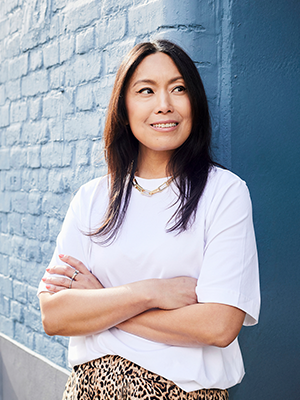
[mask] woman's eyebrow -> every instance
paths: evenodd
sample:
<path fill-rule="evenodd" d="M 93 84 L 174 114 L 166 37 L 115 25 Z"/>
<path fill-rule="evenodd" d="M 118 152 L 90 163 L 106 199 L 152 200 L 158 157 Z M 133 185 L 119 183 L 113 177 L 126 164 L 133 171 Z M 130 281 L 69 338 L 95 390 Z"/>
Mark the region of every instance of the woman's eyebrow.
<path fill-rule="evenodd" d="M 140 79 L 135 82 L 132 87 L 134 87 L 139 84 L 155 84 L 157 83 L 153 80 L 149 79 Z M 183 80 L 183 78 L 182 76 L 178 76 L 173 78 L 172 78 L 167 82 L 170 84 L 171 84 L 179 80 Z"/>

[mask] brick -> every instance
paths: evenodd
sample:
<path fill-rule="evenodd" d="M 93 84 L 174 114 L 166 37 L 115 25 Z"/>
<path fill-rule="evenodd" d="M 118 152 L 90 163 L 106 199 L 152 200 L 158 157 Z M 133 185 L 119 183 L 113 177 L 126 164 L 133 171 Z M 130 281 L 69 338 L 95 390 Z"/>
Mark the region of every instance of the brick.
<path fill-rule="evenodd" d="M 12 198 L 12 210 L 20 213 L 25 213 L 27 210 L 27 204 L 28 194 L 24 192 L 15 192 Z"/>
<path fill-rule="evenodd" d="M 11 150 L 10 161 L 10 167 L 15 169 L 19 169 L 27 166 L 27 148 L 17 147 L 14 146 Z"/>
<path fill-rule="evenodd" d="M 58 169 L 51 169 L 49 173 L 49 179 L 48 177 L 49 187 L 49 191 L 53 192 L 54 193 L 62 193 L 66 191 L 63 176 L 63 172 Z"/>
<path fill-rule="evenodd" d="M 4 212 L 0 212 L 0 232 L 5 233 L 3 234 L 7 234 L 8 232 L 7 226 L 8 226 L 7 222 L 7 218 L 8 214 Z"/>
<path fill-rule="evenodd" d="M 62 91 L 64 90 L 65 80 L 65 66 L 59 66 L 61 67 L 54 68 L 50 70 L 50 89 L 59 89 Z"/>
<path fill-rule="evenodd" d="M 13 298 L 13 292 L 12 279 L 8 277 L 1 275 L 0 276 L 0 282 L 1 294 L 8 297 L 9 299 Z"/>
<path fill-rule="evenodd" d="M 0 21 L 0 40 L 3 40 L 7 35 L 8 37 L 9 32 L 10 20 L 7 18 Z"/>
<path fill-rule="evenodd" d="M 50 262 L 52 258 L 55 247 L 55 243 L 49 242 L 45 242 L 41 244 L 42 257 L 42 261 L 43 265 L 47 266 Z M 43 273 L 41 275 L 42 278 L 44 271 L 43 269 Z"/>
<path fill-rule="evenodd" d="M 73 113 L 73 94 L 71 90 L 67 90 L 66 92 L 51 93 L 50 95 L 46 96 L 43 100 L 43 117 L 48 118 L 54 118 L 58 116 L 63 116 Z"/>
<path fill-rule="evenodd" d="M 59 218 L 57 219 L 63 220 L 69 206 L 70 200 L 70 196 L 68 195 L 62 194 L 46 193 L 43 198 L 42 205 L 42 210 L 45 215 L 50 217 Z"/>
<path fill-rule="evenodd" d="M 10 59 L 19 55 L 20 51 L 20 34 L 16 33 L 16 34 L 11 35 L 5 40 L 6 58 L 8 58 Z"/>
<path fill-rule="evenodd" d="M 116 73 L 117 70 L 123 58 L 135 44 L 135 39 L 129 39 L 131 40 L 124 41 L 117 45 L 110 46 L 106 52 L 104 54 L 104 74 L 109 74 Z"/>
<path fill-rule="evenodd" d="M 55 65 L 59 63 L 59 49 L 57 41 L 49 45 L 45 47 L 44 47 L 43 51 L 44 67 L 47 68 L 48 68 Z"/>
<path fill-rule="evenodd" d="M 114 76 L 106 76 L 99 81 L 94 83 L 93 87 L 94 97 L 96 104 L 97 107 L 104 108 L 106 109 L 108 105 L 114 83 Z"/>
<path fill-rule="evenodd" d="M 104 157 L 103 150 L 104 145 L 102 140 L 97 140 L 93 142 L 91 154 L 91 161 L 92 165 L 97 166 L 104 165 L 105 163 Z"/>
<path fill-rule="evenodd" d="M 14 125 L 10 125 L 6 130 L 5 139 L 5 144 L 8 146 L 12 146 L 20 143 L 21 133 L 21 124 L 12 124 Z M 1 160 L 1 156 L 0 159 Z"/>
<path fill-rule="evenodd" d="M 1 107 L 0 108 L 0 128 L 8 126 L 10 122 L 9 122 L 10 104 L 8 103 Z"/>
<path fill-rule="evenodd" d="M 125 14 L 117 14 L 117 17 L 109 17 L 109 19 L 101 20 L 99 24 L 96 27 L 96 48 L 103 48 L 108 44 L 123 39 L 127 31 L 127 19 Z"/>
<path fill-rule="evenodd" d="M 20 56 L 8 61 L 8 76 L 9 80 L 13 80 L 21 77 L 27 74 L 28 68 L 28 53 L 21 55 Z"/>
<path fill-rule="evenodd" d="M 12 12 L 19 4 L 19 0 L 9 0 L 11 1 L 6 1 L 4 4 L 5 9 L 5 13 L 8 14 Z"/>
<path fill-rule="evenodd" d="M 28 306 L 30 307 L 24 309 L 25 325 L 31 329 L 38 332 L 43 332 L 43 329 L 41 319 L 40 312 L 39 312 L 31 306 Z"/>
<path fill-rule="evenodd" d="M 47 218 L 43 216 L 41 217 L 37 217 L 29 214 L 25 214 L 22 218 L 22 232 L 27 238 L 32 239 L 37 239 L 40 241 L 44 241 L 49 238 L 48 237 L 48 220 Z"/>
<path fill-rule="evenodd" d="M 8 78 L 8 60 L 7 60 L 0 62 L 0 83 L 4 83 L 7 82 Z"/>
<path fill-rule="evenodd" d="M 75 86 L 81 83 L 89 81 L 99 77 L 101 69 L 101 53 L 90 52 L 90 53 L 74 57 L 74 61 L 66 70 L 66 85 L 71 86 Z"/>
<path fill-rule="evenodd" d="M 21 81 L 22 80 L 18 79 L 13 81 L 8 81 L 6 85 L 6 98 L 12 101 L 16 100 L 21 98 Z"/>
<path fill-rule="evenodd" d="M 77 1 L 69 3 L 64 10 L 65 14 L 64 28 L 68 31 L 74 31 L 80 28 L 88 26 L 95 20 L 99 20 L 101 3 L 96 0 L 84 0 L 82 1 Z"/>
<path fill-rule="evenodd" d="M 39 310 L 40 309 L 39 304 L 39 299 L 37 295 L 37 288 L 32 286 L 28 286 L 28 303 L 32 305 L 35 309 Z"/>
<path fill-rule="evenodd" d="M 51 23 L 49 27 L 48 34 L 50 39 L 56 38 L 57 37 L 64 33 L 62 29 L 64 16 L 60 13 L 52 13 L 51 16 Z"/>
<path fill-rule="evenodd" d="M 3 84 L 1 84 L 0 87 L 0 106 L 4 105 L 6 100 L 6 86 Z"/>
<path fill-rule="evenodd" d="M 43 65 L 43 54 L 42 50 L 38 49 L 39 50 L 33 49 L 29 54 L 29 69 L 30 71 L 34 71 L 41 68 Z"/>
<path fill-rule="evenodd" d="M 59 343 L 58 344 L 55 340 L 44 335 L 36 335 L 36 351 L 41 354 L 45 356 L 50 360 L 55 363 L 61 365 L 65 365 L 66 361 L 66 350 L 64 346 Z"/>
<path fill-rule="evenodd" d="M 22 8 L 18 8 L 20 9 L 16 9 L 12 15 L 10 15 L 10 28 L 9 30 L 10 34 L 14 33 L 18 31 L 22 25 L 23 21 L 23 12 Z"/>
<path fill-rule="evenodd" d="M 14 256 L 9 258 L 9 266 L 10 276 L 14 279 L 18 279 L 16 280 L 22 281 L 22 285 L 24 285 L 23 279 L 24 281 L 23 272 L 26 262 L 22 260 L 19 258 L 15 257 L 15 253 Z"/>
<path fill-rule="evenodd" d="M 19 302 L 23 304 L 26 304 L 27 302 L 27 286 L 22 282 L 16 281 L 18 280 L 13 280 L 13 298 L 17 300 Z"/>
<path fill-rule="evenodd" d="M 41 118 L 42 114 L 42 98 L 38 97 L 38 98 L 29 99 L 28 103 L 29 107 L 29 116 L 31 120 L 37 120 Z"/>
<path fill-rule="evenodd" d="M 38 240 L 28 239 L 26 239 L 26 247 L 25 252 L 26 260 L 30 262 L 26 264 L 27 268 L 24 272 L 25 280 L 27 275 L 27 282 L 34 284 L 34 282 L 38 282 L 35 276 L 33 276 L 35 272 L 36 264 L 36 263 L 40 263 L 42 259 L 41 257 L 41 253 L 40 244 Z"/>
<path fill-rule="evenodd" d="M 9 257 L 5 255 L 1 254 L 0 255 L 0 274 L 7 275 L 9 274 L 9 270 L 8 265 Z"/>
<path fill-rule="evenodd" d="M 94 106 L 94 101 L 93 84 L 85 84 L 87 85 L 82 85 L 77 88 L 76 99 L 76 109 L 82 111 L 91 110 Z"/>
<path fill-rule="evenodd" d="M 103 1 L 102 10 L 102 16 L 110 17 L 112 14 L 116 14 L 119 13 L 122 8 L 125 9 L 127 9 L 136 1 L 132 0 L 123 0 L 122 2 L 118 2 L 109 0 L 105 0 Z"/>
<path fill-rule="evenodd" d="M 22 141 L 25 143 L 32 145 L 39 144 L 43 144 L 47 143 L 50 137 L 50 135 L 48 125 L 46 120 L 42 120 L 36 122 L 24 123 L 22 133 Z"/>
<path fill-rule="evenodd" d="M 90 164 L 91 146 L 90 142 L 86 140 L 84 141 L 80 141 L 80 145 L 78 146 L 76 146 L 76 165 L 88 165 Z"/>
<path fill-rule="evenodd" d="M 16 101 L 11 103 L 10 112 L 10 120 L 12 124 L 25 121 L 27 118 L 27 106 L 26 101 Z"/>
<path fill-rule="evenodd" d="M 49 170 L 42 168 L 38 168 L 40 169 L 24 169 L 22 172 L 22 186 L 23 190 L 27 192 L 32 191 L 38 191 L 41 193 L 46 192 L 48 189 L 48 176 Z"/>
<path fill-rule="evenodd" d="M 5 188 L 10 191 L 17 191 L 21 190 L 21 171 L 13 170 L 12 171 L 8 171 L 8 172 L 5 177 Z"/>
<path fill-rule="evenodd" d="M 75 40 L 74 36 L 68 37 L 64 37 L 64 35 L 60 42 L 60 61 L 61 63 L 69 59 L 73 56 L 75 48 Z"/>
<path fill-rule="evenodd" d="M 10 168 L 10 150 L 5 148 L 3 149 L 0 148 L 0 170 L 9 170 Z"/>
<path fill-rule="evenodd" d="M 55 218 L 50 218 L 49 221 L 49 240 L 52 242 L 56 242 L 57 237 L 61 229 L 62 223 L 61 221 Z"/>
<path fill-rule="evenodd" d="M 49 121 L 49 125 L 50 137 L 51 141 L 55 142 L 56 141 L 63 141 L 64 139 L 64 130 L 63 121 L 60 119 L 50 119 Z"/>
<path fill-rule="evenodd" d="M 25 327 L 24 323 L 20 323 L 16 320 L 15 325 L 14 340 L 15 340 L 24 345 L 28 348 L 33 349 L 34 347 L 34 333 L 30 327 Z"/>
<path fill-rule="evenodd" d="M 40 93 L 44 93 L 48 91 L 48 71 L 43 70 L 41 71 L 37 71 L 26 76 L 22 78 L 22 85 L 21 83 L 22 91 L 22 95 L 25 96 L 32 96 L 36 95 Z"/>
<path fill-rule="evenodd" d="M 10 299 L 5 296 L 1 294 L 0 295 L 0 314 L 8 318 L 10 317 Z M 1 274 L 0 276 L 1 278 Z"/>
<path fill-rule="evenodd" d="M 9 234 L 14 235 L 22 235 L 21 222 L 21 214 L 13 212 L 10 212 L 8 216 L 8 230 Z"/>
<path fill-rule="evenodd" d="M 34 286 L 38 287 L 41 277 L 41 276 L 39 272 L 39 267 L 41 267 L 40 261 L 38 261 L 31 259 L 33 260 L 28 260 L 24 263 L 23 274 L 23 275 L 25 282 Z M 32 252 L 36 251 L 37 250 L 32 248 Z M 29 240 L 30 239 L 26 240 L 26 245 Z M 39 257 L 41 253 L 39 252 Z M 44 266 L 42 266 L 43 268 L 44 270 Z M 33 242 L 32 239 L 31 242 Z M 33 252 L 32 255 L 34 255 Z"/>
<path fill-rule="evenodd" d="M 46 168 L 61 167 L 70 166 L 72 161 L 72 155 L 73 151 L 71 146 L 64 143 L 58 142 L 54 142 L 43 146 L 41 150 L 41 162 L 42 166 Z"/>
<path fill-rule="evenodd" d="M 0 234 L 0 253 L 4 255 L 11 255 L 12 249 L 11 236 L 7 234 L 1 233 Z"/>
<path fill-rule="evenodd" d="M 74 140 L 98 137 L 99 135 L 99 115 L 96 113 L 81 113 L 76 115 L 74 118 L 66 120 L 64 125 L 65 129 L 65 140 L 70 141 Z"/>
<path fill-rule="evenodd" d="M 95 40 L 95 32 L 94 27 L 93 27 L 77 34 L 76 39 L 76 53 L 81 54 L 87 53 L 89 51 L 94 48 Z"/>
<path fill-rule="evenodd" d="M 39 168 L 41 165 L 41 147 L 39 146 L 29 146 L 27 150 L 27 165 L 31 168 Z"/>
<path fill-rule="evenodd" d="M 21 323 L 22 323 L 24 318 L 23 317 L 23 305 L 18 302 L 14 300 L 12 300 L 11 303 L 11 319 L 12 317 L 13 321 L 17 321 Z"/>
<path fill-rule="evenodd" d="M 14 334 L 14 325 L 13 321 L 6 317 L 0 315 L 0 331 L 4 334 L 12 338 Z"/>
<path fill-rule="evenodd" d="M 31 191 L 28 195 L 28 212 L 33 215 L 40 215 L 41 212 L 42 198 L 41 194 L 36 190 L 35 191 Z"/>
<path fill-rule="evenodd" d="M 43 242 L 49 239 L 49 229 L 48 218 L 44 216 L 38 218 L 36 226 L 36 238 L 39 239 L 40 242 Z M 42 254 L 40 252 L 41 256 L 42 258 Z"/>

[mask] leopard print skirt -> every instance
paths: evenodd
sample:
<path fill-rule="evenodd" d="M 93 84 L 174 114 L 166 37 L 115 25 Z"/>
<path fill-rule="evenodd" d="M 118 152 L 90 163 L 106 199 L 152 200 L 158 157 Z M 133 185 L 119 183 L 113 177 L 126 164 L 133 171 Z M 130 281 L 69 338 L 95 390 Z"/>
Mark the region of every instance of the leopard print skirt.
<path fill-rule="evenodd" d="M 74 367 L 68 380 L 65 389 L 62 400 L 133 400 L 137 399 L 150 400 L 228 400 L 228 391 L 217 389 L 204 389 L 191 392 L 186 392 L 170 381 L 135 364 L 119 356 L 108 355 L 96 360 Z"/>

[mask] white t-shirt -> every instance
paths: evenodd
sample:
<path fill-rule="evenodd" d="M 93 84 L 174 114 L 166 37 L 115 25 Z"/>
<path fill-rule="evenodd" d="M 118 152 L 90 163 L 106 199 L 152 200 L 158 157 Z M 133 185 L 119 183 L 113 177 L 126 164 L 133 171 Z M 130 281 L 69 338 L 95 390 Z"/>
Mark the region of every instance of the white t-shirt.
<path fill-rule="evenodd" d="M 195 222 L 189 230 L 179 234 L 166 232 L 166 225 L 177 206 L 171 206 L 176 198 L 176 189 L 173 184 L 162 192 L 148 198 L 133 188 L 126 216 L 117 239 L 110 246 L 102 246 L 94 242 L 82 232 L 89 232 L 98 226 L 102 219 L 108 203 L 108 177 L 95 179 L 82 186 L 72 201 L 57 241 L 57 245 L 50 265 L 62 264 L 57 254 L 71 255 L 84 263 L 106 288 L 150 278 L 169 278 L 179 276 L 190 276 L 198 279 L 196 290 L 199 303 L 212 302 L 235 306 L 246 312 L 244 325 L 255 325 L 258 320 L 260 304 L 258 264 L 252 217 L 252 210 L 248 189 L 243 181 L 231 172 L 218 168 L 213 168 L 198 206 Z M 69 347 L 69 361 L 72 366 L 92 360 L 108 354 L 119 355 L 174 382 L 187 392 L 205 388 L 228 388 L 240 382 L 244 374 L 243 362 L 237 339 L 225 348 L 206 346 L 194 348 L 167 345 L 144 339 L 115 328 L 112 328 L 101 333 L 79 337 L 71 337 Z M 153 190 L 163 183 L 166 179 L 147 179 L 137 178 L 138 183 L 146 189 Z M 47 291 L 42 281 L 38 292 Z"/>

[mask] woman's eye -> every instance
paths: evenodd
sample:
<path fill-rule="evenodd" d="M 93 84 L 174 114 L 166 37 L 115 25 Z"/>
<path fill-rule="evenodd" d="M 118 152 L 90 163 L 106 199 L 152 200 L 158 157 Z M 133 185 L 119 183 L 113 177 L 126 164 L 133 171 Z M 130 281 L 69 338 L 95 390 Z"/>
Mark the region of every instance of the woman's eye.
<path fill-rule="evenodd" d="M 186 90 L 187 89 L 183 86 L 182 85 L 175 87 L 173 90 L 173 92 L 185 92 Z"/>
<path fill-rule="evenodd" d="M 153 90 L 150 88 L 142 88 L 142 89 L 138 91 L 138 93 L 145 94 L 149 94 L 153 93 Z"/>

